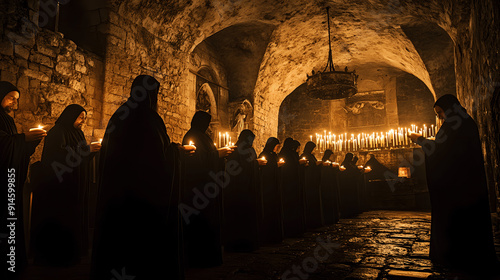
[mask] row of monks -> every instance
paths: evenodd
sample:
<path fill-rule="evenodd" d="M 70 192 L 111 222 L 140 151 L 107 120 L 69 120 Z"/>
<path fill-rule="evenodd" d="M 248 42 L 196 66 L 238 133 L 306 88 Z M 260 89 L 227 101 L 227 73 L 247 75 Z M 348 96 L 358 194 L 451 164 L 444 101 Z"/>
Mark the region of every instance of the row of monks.
<path fill-rule="evenodd" d="M 163 119 L 157 114 L 157 102 L 160 85 L 154 77 L 141 75 L 134 80 L 129 98 L 110 118 L 102 143 L 88 144 L 81 129 L 86 117 L 85 108 L 75 104 L 67 106 L 49 132 L 41 130 L 18 133 L 14 120 L 10 115 L 21 96 L 19 90 L 10 83 L 1 82 L 0 139 L 2 180 L 14 175 L 15 179 L 3 193 L 16 210 L 5 205 L 1 221 L 15 220 L 15 229 L 3 227 L 1 232 L 14 232 L 15 246 L 8 247 L 1 243 L 1 261 L 15 267 L 16 273 L 21 273 L 26 265 L 26 248 L 24 240 L 22 204 L 23 188 L 31 155 L 42 139 L 44 143 L 41 161 L 33 164 L 30 170 L 30 184 L 34 185 L 29 246 L 36 265 L 72 266 L 91 252 L 91 279 L 107 280 L 123 273 L 142 279 L 154 279 L 164 274 L 166 279 L 184 279 L 184 269 L 220 266 L 223 262 L 223 250 L 231 252 L 248 252 L 256 250 L 261 244 L 280 243 L 285 237 L 300 237 L 306 230 L 335 223 L 341 218 L 350 217 L 362 211 L 364 194 L 363 171 L 358 169 L 353 154 L 347 154 L 341 169 L 331 164 L 332 151 L 326 150 L 321 160 L 314 156 L 315 143 L 307 142 L 302 150 L 298 141 L 288 138 L 282 143 L 275 137 L 268 138 L 263 151 L 258 155 L 253 147 L 254 133 L 249 130 L 242 130 L 234 147 L 217 149 L 207 132 L 211 119 L 211 114 L 200 111 L 193 116 L 190 130 L 185 134 L 181 144 L 170 141 Z M 437 208 L 448 200 L 438 195 L 446 181 L 428 181 L 433 211 L 445 227 L 434 223 L 431 241 L 431 258 L 445 262 L 456 260 L 447 254 L 456 251 L 458 242 L 464 236 L 448 230 L 460 224 L 447 218 L 457 213 L 456 207 Z M 91 162 L 95 157 L 97 163 L 98 191 L 94 233 L 89 233 L 89 180 L 91 176 Z M 491 232 L 485 219 L 473 248 L 486 259 L 494 261 Z M 384 167 L 373 158 L 365 164 L 373 168 L 372 174 L 384 172 Z M 488 217 L 487 209 L 482 206 L 480 211 L 466 210 L 476 216 Z M 3 269 L 3 279 L 13 279 L 11 270 Z M 443 246 L 443 239 L 455 242 Z M 447 236 L 437 243 L 435 237 Z M 425 139 L 418 138 L 423 147 Z M 485 198 L 482 191 L 477 197 Z M 435 174 L 432 168 L 427 173 Z"/>
<path fill-rule="evenodd" d="M 203 111 L 196 112 L 182 143 L 171 143 L 163 121 L 156 111 L 159 83 L 151 76 L 139 76 L 134 81 L 130 98 L 116 112 L 110 120 L 102 143 L 88 144 L 82 131 L 86 116 L 85 108 L 76 104 L 68 105 L 48 132 L 41 130 L 20 134 L 8 113 L 20 97 L 18 88 L 5 82 L 1 84 L 2 100 L 9 99 L 12 91 L 18 94 L 2 109 L 2 155 L 9 155 L 9 161 L 2 160 L 2 167 L 14 167 L 17 171 L 16 203 L 22 209 L 23 186 L 30 157 L 43 138 L 44 143 L 41 161 L 33 164 L 30 169 L 30 184 L 33 188 L 32 207 L 30 218 L 30 250 L 36 265 L 67 266 L 78 264 L 91 250 L 92 279 L 109 279 L 113 272 L 126 268 L 127 273 L 149 279 L 167 269 L 174 278 L 182 279 L 185 267 L 211 267 L 221 265 L 223 250 L 230 252 L 247 252 L 255 250 L 262 244 L 281 243 L 284 237 L 299 237 L 308 229 L 336 223 L 340 218 L 354 215 L 360 211 L 359 185 L 363 181 L 352 154 L 347 154 L 342 172 L 330 162 L 333 153 L 328 149 L 320 161 L 314 155 L 315 143 L 307 142 L 300 156 L 300 143 L 288 137 L 283 143 L 273 137 L 268 139 L 264 149 L 258 156 L 253 147 L 255 136 L 250 130 L 242 130 L 234 147 L 217 149 L 207 132 L 212 116 Z M 95 232 L 89 234 L 89 187 L 93 169 L 92 162 L 98 162 L 98 191 Z M 26 263 L 23 226 L 17 226 L 16 269 L 21 272 Z M 17 211 L 18 224 L 22 225 L 23 211 Z"/>

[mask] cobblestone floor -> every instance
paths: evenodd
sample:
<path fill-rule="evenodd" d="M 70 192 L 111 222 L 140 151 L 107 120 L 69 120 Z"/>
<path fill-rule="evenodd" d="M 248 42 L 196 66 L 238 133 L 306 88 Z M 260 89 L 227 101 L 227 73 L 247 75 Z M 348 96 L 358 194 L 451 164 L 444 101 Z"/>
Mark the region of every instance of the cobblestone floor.
<path fill-rule="evenodd" d="M 404 279 L 480 279 L 476 277 L 440 271 L 433 267 L 428 257 L 430 235 L 430 212 L 385 211 L 366 212 L 355 218 L 341 220 L 338 224 L 321 228 L 306 234 L 303 238 L 287 239 L 283 244 L 264 247 L 253 253 L 225 253 L 224 264 L 220 267 L 205 269 L 191 269 L 186 272 L 186 280 L 261 280 L 268 279 L 297 280 L 374 279 L 381 280 Z M 62 270 L 50 268 L 30 267 L 27 276 L 23 279 L 34 280 L 50 279 L 79 280 L 88 279 L 88 265 L 83 265 Z M 500 258 L 500 243 L 497 238 L 497 253 Z M 160 277 L 156 279 L 169 279 Z"/>

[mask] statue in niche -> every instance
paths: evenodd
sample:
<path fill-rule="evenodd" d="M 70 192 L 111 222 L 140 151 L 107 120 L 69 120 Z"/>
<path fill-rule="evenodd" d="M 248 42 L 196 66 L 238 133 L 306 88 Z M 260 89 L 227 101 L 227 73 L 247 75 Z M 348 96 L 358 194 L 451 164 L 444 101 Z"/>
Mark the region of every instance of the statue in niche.
<path fill-rule="evenodd" d="M 197 112 L 199 110 L 204 111 L 210 113 L 211 109 L 211 104 L 210 99 L 207 92 L 206 93 L 206 88 L 202 86 L 198 92 L 196 102 L 196 108 Z"/>
<path fill-rule="evenodd" d="M 241 131 L 245 129 L 245 123 L 246 115 L 244 111 L 242 109 L 238 109 L 235 115 L 232 130 L 236 132 L 239 135 Z"/>

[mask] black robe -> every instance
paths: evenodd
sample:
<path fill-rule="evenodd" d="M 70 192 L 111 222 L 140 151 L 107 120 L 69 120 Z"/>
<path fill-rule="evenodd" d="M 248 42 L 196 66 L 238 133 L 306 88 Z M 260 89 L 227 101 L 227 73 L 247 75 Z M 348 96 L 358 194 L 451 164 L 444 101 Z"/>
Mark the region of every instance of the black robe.
<path fill-rule="evenodd" d="M 281 186 L 283 201 L 283 217 L 284 237 L 301 237 L 305 231 L 303 190 L 299 173 L 300 169 L 298 153 L 294 150 L 298 147 L 293 145 L 293 141 L 290 137 L 286 139 L 278 158 L 284 158 L 285 163 L 281 168 Z M 292 141 L 288 141 L 289 138 Z"/>
<path fill-rule="evenodd" d="M 308 166 L 304 166 L 304 184 L 305 202 L 305 206 L 306 228 L 315 228 L 323 226 L 322 205 L 322 196 L 320 187 L 321 173 L 321 166 L 318 166 L 316 157 L 312 153 L 312 151 L 316 145 L 312 142 L 307 142 L 304 148 L 304 151 L 300 158 L 305 158 L 309 161 Z"/>
<path fill-rule="evenodd" d="M 40 141 L 26 142 L 24 134 L 19 134 L 13 118 L 9 115 L 0 106 L 0 173 L 1 181 L 0 186 L 2 187 L 1 218 L 2 224 L 0 228 L 0 255 L 1 266 L 0 279 L 16 279 L 27 265 L 23 212 L 23 191 L 28 169 L 30 158 Z M 19 91 L 16 87 L 9 83 L 5 82 L 0 82 L 0 102 L 11 91 Z M 7 262 L 11 257 L 6 255 L 11 253 L 11 246 L 15 246 L 14 250 L 15 258 L 15 272 L 11 272 L 7 270 L 11 266 Z M 15 231 L 15 244 L 8 243 L 8 238 L 11 234 L 11 227 Z M 12 203 L 13 209 L 9 210 L 7 205 Z M 12 225 L 9 229 L 6 225 Z"/>
<path fill-rule="evenodd" d="M 338 167 L 333 166 L 330 164 L 327 166 L 321 166 L 321 177 L 320 186 L 322 202 L 322 209 L 324 220 L 325 225 L 330 225 L 338 222 L 340 217 L 339 208 L 338 176 L 339 171 Z M 323 162 L 327 161 L 332 153 L 327 153 L 328 150 L 324 153 Z"/>
<path fill-rule="evenodd" d="M 55 126 L 48 132 L 44 142 L 41 165 L 41 175 L 38 179 L 38 186 L 33 190 L 32 231 L 31 238 L 32 250 L 37 264 L 64 265 L 77 264 L 82 256 L 86 256 L 88 252 L 88 196 L 90 180 L 91 161 L 96 153 L 91 153 L 83 132 L 72 125 L 84 108 L 74 104 L 67 107 L 56 122 Z"/>
<path fill-rule="evenodd" d="M 349 152 L 342 164 L 346 169 L 345 171 L 339 171 L 339 190 L 340 212 L 340 218 L 349 218 L 354 216 L 359 213 L 359 188 L 358 184 L 360 179 L 360 173 L 356 166 L 352 165 L 352 153 L 350 158 L 349 156 Z"/>
<path fill-rule="evenodd" d="M 420 137 L 417 141 L 422 147 L 426 155 L 426 172 L 432 211 L 431 238 L 430 256 L 432 261 L 437 264 L 470 272 L 475 275 L 488 274 L 494 266 L 498 266 L 493 243 L 492 230 L 487 187 L 480 137 L 476 123 L 459 104 L 455 97 L 443 96 L 436 103 L 444 110 L 447 117 L 436 136 L 435 141 Z M 451 99 L 451 105 L 441 101 Z"/>
<path fill-rule="evenodd" d="M 369 166 L 372 171 L 365 174 L 365 187 L 366 185 L 365 194 L 365 207 L 369 209 L 385 207 L 385 198 L 392 196 L 392 192 L 387 180 L 396 176 L 393 172 L 381 163 L 373 156 L 365 163 L 365 168 Z"/>
<path fill-rule="evenodd" d="M 169 279 L 183 279 L 182 252 L 178 208 L 179 201 L 178 170 L 178 147 L 170 142 L 163 120 L 155 111 L 159 83 L 150 76 L 139 76 L 134 81 L 130 98 L 113 115 L 108 124 L 100 153 L 100 182 L 91 274 L 91 280 L 108 280 L 123 274 L 136 277 L 136 279 L 155 279 L 162 275 L 168 275 Z"/>
<path fill-rule="evenodd" d="M 240 135 L 234 152 L 227 157 L 227 167 L 238 165 L 237 172 L 226 171 L 226 176 L 230 177 L 230 182 L 224 190 L 223 203 L 224 201 L 224 247 L 226 251 L 233 252 L 250 252 L 258 249 L 258 239 L 259 235 L 258 226 L 258 219 L 261 215 L 259 184 L 259 168 L 255 151 L 252 145 L 255 135 L 248 130 L 243 130 Z"/>
<path fill-rule="evenodd" d="M 184 160 L 183 167 L 182 204 L 195 209 L 198 213 L 189 215 L 188 219 L 184 218 L 184 241 L 188 266 L 191 267 L 210 267 L 222 265 L 222 243 L 221 239 L 222 207 L 221 189 L 213 198 L 205 196 L 205 186 L 208 184 L 216 184 L 214 177 L 222 177 L 223 171 L 221 160 L 219 159 L 218 152 L 212 140 L 205 132 L 208 129 L 211 117 L 208 113 L 198 111 L 192 119 L 191 129 L 185 135 L 183 139 L 183 144 L 186 145 L 192 141 L 196 147 L 195 153 Z M 186 209 L 180 210 L 186 218 Z"/>
<path fill-rule="evenodd" d="M 268 148 L 267 144 L 263 151 L 259 156 L 259 158 L 265 157 L 267 161 L 266 165 L 260 167 L 261 196 L 262 204 L 262 218 L 260 224 L 260 234 L 262 243 L 281 243 L 283 240 L 283 205 L 280 181 L 280 174 L 281 168 L 278 167 L 278 163 L 279 159 L 277 154 L 273 150 L 276 145 L 279 144 L 279 140 L 275 138 L 275 144 L 271 143 Z"/>

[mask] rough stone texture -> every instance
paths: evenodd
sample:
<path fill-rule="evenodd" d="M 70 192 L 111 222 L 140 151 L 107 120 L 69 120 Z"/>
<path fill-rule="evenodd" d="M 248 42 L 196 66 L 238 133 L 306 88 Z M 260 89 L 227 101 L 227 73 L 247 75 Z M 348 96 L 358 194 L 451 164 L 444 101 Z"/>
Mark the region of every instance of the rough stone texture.
<path fill-rule="evenodd" d="M 425 124 L 429 126 L 436 123 L 436 119 L 433 107 L 435 101 L 432 94 L 428 89 L 421 81 L 410 75 L 406 75 L 397 78 L 397 108 L 398 112 L 399 126 L 404 127 L 411 127 L 411 123 L 421 127 Z"/>
<path fill-rule="evenodd" d="M 2 80 L 10 81 L 20 89 L 21 95 L 19 102 L 19 109 L 15 114 L 15 120 L 19 131 L 24 132 L 39 124 L 43 124 L 47 130 L 51 128 L 62 111 L 67 105 L 75 103 L 81 105 L 87 110 L 88 118 L 84 131 L 88 141 L 96 140 L 92 129 L 101 127 L 102 94 L 104 67 L 102 58 L 78 48 L 72 41 L 65 39 L 60 35 L 44 29 L 40 29 L 30 33 L 21 33 L 17 36 L 4 37 L 4 45 L 14 44 L 14 54 L 9 55 L 4 53 L 0 55 L 0 75 Z M 32 162 L 39 160 L 43 146 L 43 142 L 38 147 L 35 155 L 31 158 Z M 7 32 L 19 32 L 15 27 L 11 30 L 3 30 Z M 14 19 L 17 15 L 9 15 L 8 18 Z M 83 67 L 86 71 L 79 71 Z"/>
<path fill-rule="evenodd" d="M 500 3 L 496 1 L 471 1 L 470 12 L 457 23 L 457 34 L 453 38 L 455 42 L 455 68 L 457 80 L 457 95 L 472 116 L 477 122 L 482 139 L 485 162 L 491 199 L 500 199 L 499 191 L 500 179 L 500 162 L 499 115 L 500 102 L 498 102 L 500 75 L 500 57 L 498 51 L 492 51 L 498 48 L 500 37 L 499 33 L 491 30 L 499 30 L 500 24 Z M 496 208 L 500 214 L 500 200 L 490 202 L 492 210 Z"/>
<path fill-rule="evenodd" d="M 494 200 L 498 195 L 498 185 L 500 180 L 499 115 L 500 106 L 498 102 L 499 58 L 496 50 L 499 43 L 499 2 L 494 0 L 428 1 L 407 0 L 331 1 L 327 3 L 303 0 L 285 1 L 264 0 L 246 1 L 217 0 L 165 1 L 147 0 L 125 1 L 110 0 L 108 13 L 99 9 L 85 9 L 91 20 L 98 13 L 101 21 L 88 20 L 105 38 L 104 74 L 98 77 L 105 82 L 100 95 L 99 86 L 88 87 L 99 63 L 97 57 L 90 62 L 73 42 L 52 36 L 44 43 L 39 42 L 38 20 L 43 15 L 36 0 L 24 1 L 1 1 L 0 6 L 0 55 L 0 79 L 38 88 L 48 91 L 52 84 L 64 84 L 68 89 L 69 100 L 59 96 L 52 101 L 47 101 L 41 110 L 53 114 L 58 112 L 58 103 L 81 99 L 89 103 L 92 98 L 80 96 L 81 90 L 92 91 L 99 96 L 92 106 L 102 105 L 100 127 L 104 129 L 111 114 L 127 96 L 132 79 L 139 74 L 152 74 L 163 82 L 158 111 L 169 126 L 168 134 L 177 142 L 189 127 L 189 121 L 196 107 L 190 99 L 193 80 L 189 58 L 195 48 L 206 39 L 224 30 L 230 35 L 251 29 L 250 36 L 242 35 L 241 45 L 219 46 L 235 54 L 247 53 L 242 65 L 236 63 L 224 65 L 228 88 L 236 87 L 227 94 L 249 96 L 254 109 L 251 126 L 257 133 L 256 145 L 260 148 L 268 137 L 277 135 L 279 108 L 283 100 L 306 80 L 306 73 L 323 69 L 326 63 L 328 52 L 324 5 L 331 6 L 333 60 L 336 65 L 356 69 L 360 77 L 360 91 L 380 90 L 384 78 L 403 72 L 413 75 L 422 81 L 434 96 L 452 92 L 455 77 L 457 94 L 477 122 L 481 133 L 493 208 L 500 210 Z M 20 111 L 16 117 L 21 127 L 40 116 Z M 248 72 L 246 77 L 231 76 L 226 73 L 243 73 L 246 65 Z M 454 49 L 454 76 L 449 54 Z M 250 85 L 255 78 L 255 88 L 250 91 Z M 58 96 L 61 88 L 54 86 Z M 446 32 L 453 43 L 443 36 Z M 259 38 L 265 42 L 251 42 Z"/>

